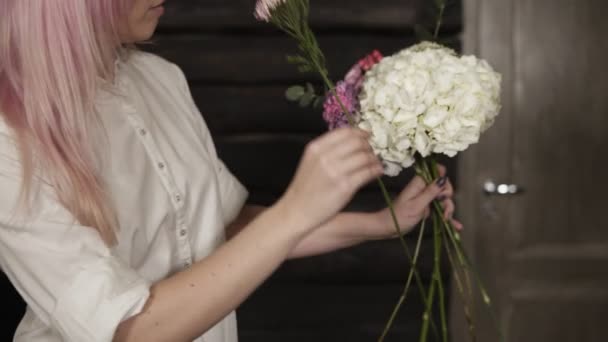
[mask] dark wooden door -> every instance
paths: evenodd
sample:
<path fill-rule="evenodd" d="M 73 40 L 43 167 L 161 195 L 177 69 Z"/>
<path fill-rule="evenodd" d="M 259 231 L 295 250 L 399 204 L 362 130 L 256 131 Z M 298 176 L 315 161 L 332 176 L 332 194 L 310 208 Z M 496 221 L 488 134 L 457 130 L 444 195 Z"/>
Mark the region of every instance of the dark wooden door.
<path fill-rule="evenodd" d="M 504 109 L 495 127 L 488 132 L 481 143 L 460 159 L 462 201 L 464 218 L 469 228 L 465 236 L 472 254 L 486 281 L 497 306 L 498 320 L 509 342 L 559 341 L 564 342 L 599 342 L 608 340 L 608 327 L 605 323 L 608 312 L 608 227 L 606 220 L 608 181 L 608 163 L 605 157 L 608 146 L 608 22 L 605 17 L 608 3 L 602 0 L 473 0 L 465 1 L 468 15 L 465 50 L 489 59 L 504 75 Z M 520 185 L 524 192 L 509 196 L 485 195 L 482 185 L 489 180 L 499 183 Z M 481 315 L 480 341 L 498 341 L 487 315 Z M 461 333 L 455 341 L 467 341 Z"/>

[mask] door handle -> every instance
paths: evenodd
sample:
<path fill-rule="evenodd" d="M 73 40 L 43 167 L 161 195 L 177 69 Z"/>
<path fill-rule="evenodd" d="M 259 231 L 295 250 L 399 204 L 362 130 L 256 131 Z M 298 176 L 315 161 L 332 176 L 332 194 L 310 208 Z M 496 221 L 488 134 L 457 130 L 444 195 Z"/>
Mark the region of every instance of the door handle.
<path fill-rule="evenodd" d="M 523 188 L 516 184 L 497 183 L 491 180 L 487 180 L 483 186 L 483 190 L 486 195 L 495 195 L 502 196 L 515 195 L 523 193 Z"/>

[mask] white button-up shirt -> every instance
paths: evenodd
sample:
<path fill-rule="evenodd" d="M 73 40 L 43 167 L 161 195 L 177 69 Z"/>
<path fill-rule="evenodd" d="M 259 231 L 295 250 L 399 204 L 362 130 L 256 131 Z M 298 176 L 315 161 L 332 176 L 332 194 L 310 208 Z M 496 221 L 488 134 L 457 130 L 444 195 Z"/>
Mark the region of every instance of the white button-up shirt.
<path fill-rule="evenodd" d="M 140 313 L 148 297 L 150 285 L 187 267 L 210 254 L 225 238 L 224 227 L 235 218 L 245 202 L 248 193 L 218 158 L 209 131 L 193 101 L 184 75 L 178 67 L 156 56 L 135 51 L 127 61 L 119 63 L 115 91 L 104 91 L 96 102 L 105 130 L 106 136 L 101 176 L 107 184 L 118 215 L 118 245 L 107 248 L 95 230 L 80 226 L 71 214 L 60 205 L 51 187 L 45 181 L 39 182 L 39 191 L 34 193 L 33 210 L 26 214 L 16 210 L 22 175 L 14 136 L 0 118 L 0 266 L 28 304 L 27 312 L 16 333 L 15 341 L 40 342 L 104 342 L 111 341 L 119 322 Z M 237 342 L 236 320 L 233 312 L 196 342 Z"/>

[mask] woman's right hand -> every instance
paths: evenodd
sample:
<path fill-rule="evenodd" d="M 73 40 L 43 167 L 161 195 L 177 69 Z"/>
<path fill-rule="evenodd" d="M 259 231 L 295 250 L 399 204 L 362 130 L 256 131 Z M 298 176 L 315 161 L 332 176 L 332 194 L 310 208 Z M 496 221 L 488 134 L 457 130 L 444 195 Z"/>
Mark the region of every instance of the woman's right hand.
<path fill-rule="evenodd" d="M 282 206 L 289 218 L 297 220 L 309 230 L 317 227 L 332 217 L 345 207 L 359 189 L 373 179 L 383 174 L 383 168 L 368 142 L 369 133 L 349 127 L 337 129 L 329 132 L 312 141 L 307 145 L 299 166 L 291 183 L 284 195 L 279 202 Z"/>

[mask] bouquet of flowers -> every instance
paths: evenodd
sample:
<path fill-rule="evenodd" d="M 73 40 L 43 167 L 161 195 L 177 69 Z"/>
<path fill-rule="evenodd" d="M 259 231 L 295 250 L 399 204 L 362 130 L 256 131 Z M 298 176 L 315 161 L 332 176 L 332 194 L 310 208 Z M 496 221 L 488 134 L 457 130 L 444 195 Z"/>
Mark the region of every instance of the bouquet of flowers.
<path fill-rule="evenodd" d="M 324 56 L 308 23 L 309 0 L 258 0 L 255 18 L 274 24 L 297 41 L 300 54 L 288 57 L 288 61 L 297 65 L 301 72 L 316 72 L 324 80 L 327 95 L 319 98 L 310 84 L 307 88 L 298 86 L 288 89 L 286 97 L 304 104 L 323 101 L 323 117 L 331 130 L 346 125 L 356 126 L 371 133 L 370 144 L 383 162 L 386 176 L 396 176 L 405 168 L 412 167 L 429 184 L 439 177 L 434 155 L 442 154 L 452 157 L 479 141 L 480 135 L 492 125 L 500 110 L 500 92 L 501 76 L 485 61 L 472 56 L 460 56 L 454 50 L 432 41 L 425 41 L 405 49 L 391 56 L 385 57 L 378 51 L 374 51 L 354 65 L 344 78 L 335 84 L 330 80 Z M 416 264 L 426 220 L 422 222 L 416 249 L 413 256 L 404 241 L 392 205 L 391 199 L 381 179 L 377 179 L 391 213 L 396 230 L 411 264 L 411 268 L 404 291 L 391 316 L 379 340 L 383 340 L 389 330 L 400 307 L 405 301 L 411 282 L 415 279 L 425 305 L 420 340 L 426 342 L 429 326 L 438 334 L 436 325 L 431 318 L 434 299 L 438 296 L 441 321 L 441 338 L 447 342 L 446 305 L 439 261 L 444 248 L 453 267 L 456 287 L 463 297 L 470 293 L 469 271 L 473 271 L 485 303 L 489 306 L 490 300 L 464 251 L 458 233 L 442 215 L 443 211 L 439 202 L 434 202 L 431 217 L 434 241 L 434 265 L 432 279 L 428 289 L 424 287 L 416 269 Z M 445 4 L 443 0 L 435 0 L 439 14 L 433 38 L 437 39 Z M 471 337 L 475 339 L 471 312 L 464 297 L 465 311 Z"/>

